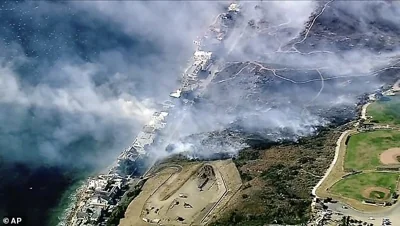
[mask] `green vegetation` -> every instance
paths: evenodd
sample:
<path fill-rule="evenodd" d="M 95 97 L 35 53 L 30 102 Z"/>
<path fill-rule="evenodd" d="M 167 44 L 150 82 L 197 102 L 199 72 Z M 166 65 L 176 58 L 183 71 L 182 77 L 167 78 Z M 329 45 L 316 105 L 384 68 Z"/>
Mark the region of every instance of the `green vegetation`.
<path fill-rule="evenodd" d="M 143 186 L 145 181 L 143 180 L 142 180 L 135 186 L 134 187 L 129 189 L 124 195 L 121 200 L 112 212 L 107 222 L 107 226 L 115 226 L 119 225 L 119 221 L 123 218 L 125 213 L 128 206 L 135 197 L 138 196 L 141 191 L 142 186 Z"/>
<path fill-rule="evenodd" d="M 352 198 L 361 201 L 367 199 L 363 195 L 363 191 L 368 188 L 373 187 L 379 187 L 389 189 L 391 193 L 395 191 L 397 181 L 400 174 L 398 173 L 374 172 L 369 173 L 364 173 L 352 175 L 345 178 L 336 183 L 331 189 L 331 192 L 337 194 L 341 195 L 345 197 Z M 386 194 L 380 194 L 377 190 L 373 193 L 381 195 L 385 198 Z M 371 197 L 369 198 L 378 199 L 375 197 Z M 372 191 L 371 194 L 367 194 L 372 196 Z"/>
<path fill-rule="evenodd" d="M 346 152 L 344 165 L 345 169 L 362 170 L 373 169 L 381 165 L 379 155 L 387 149 L 400 146 L 400 132 L 392 130 L 378 130 L 376 131 L 360 133 L 351 136 L 349 140 Z"/>
<path fill-rule="evenodd" d="M 342 179 L 332 186 L 330 192 L 345 197 L 361 201 L 368 200 L 382 201 L 388 199 L 394 194 L 400 173 L 398 172 L 377 172 L 376 169 L 387 170 L 392 169 L 382 164 L 380 160 L 380 155 L 389 148 L 400 147 L 400 131 L 386 129 L 388 130 L 377 130 L 355 134 L 350 137 L 347 143 L 347 147 L 344 162 L 344 167 L 345 171 L 359 172 L 356 174 L 350 175 Z M 372 116 L 371 122 L 385 124 L 400 125 L 400 98 L 396 96 L 372 103 L 367 110 L 368 116 Z"/>
<path fill-rule="evenodd" d="M 400 96 L 394 96 L 389 99 L 390 100 L 383 101 L 379 101 L 375 102 L 368 106 L 367 110 L 367 114 L 368 116 L 372 116 L 372 122 L 390 124 L 396 125 L 400 125 Z"/>
<path fill-rule="evenodd" d="M 229 209 L 215 222 L 210 224 L 214 226 L 256 226 L 268 224 L 273 224 L 306 225 L 310 217 L 311 191 L 313 187 L 324 173 L 327 167 L 333 158 L 335 145 L 340 133 L 335 133 L 329 128 L 322 128 L 318 135 L 310 137 L 304 137 L 296 143 L 291 142 L 269 145 L 266 149 L 264 144 L 261 149 L 253 147 L 240 151 L 238 156 L 234 161 L 242 178 L 244 185 L 238 196 L 240 201 L 230 204 Z"/>

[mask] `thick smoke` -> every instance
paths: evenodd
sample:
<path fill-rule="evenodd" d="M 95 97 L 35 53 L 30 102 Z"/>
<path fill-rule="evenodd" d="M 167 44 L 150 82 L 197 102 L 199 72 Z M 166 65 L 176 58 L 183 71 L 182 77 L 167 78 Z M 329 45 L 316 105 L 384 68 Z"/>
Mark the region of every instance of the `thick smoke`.
<path fill-rule="evenodd" d="M 226 9 L 228 2 L 176 1 L 106 1 L 63 2 L 30 1 L 20 3 L 12 2 L 3 5 L 1 15 L 3 19 L 0 47 L 0 102 L 4 109 L 0 116 L 3 147 L 9 145 L 9 150 L 2 150 L 2 155 L 14 160 L 39 162 L 43 160 L 51 163 L 72 162 L 96 163 L 104 160 L 104 153 L 114 156 L 131 142 L 141 127 L 158 108 L 157 104 L 167 99 L 170 92 L 178 87 L 178 79 L 195 47 L 192 41 L 205 33 L 209 25 L 217 20 L 217 15 Z M 218 74 L 200 102 L 195 104 L 193 109 L 185 110 L 183 124 L 179 117 L 167 123 L 180 123 L 173 137 L 165 131 L 167 138 L 166 143 L 176 143 L 176 151 L 186 151 L 193 148 L 203 153 L 211 153 L 223 151 L 234 152 L 248 144 L 241 137 L 242 133 L 252 133 L 262 138 L 275 140 L 292 139 L 314 133 L 317 127 L 328 124 L 332 120 L 324 116 L 324 109 L 337 109 L 355 105 L 358 95 L 375 89 L 384 83 L 371 75 L 376 69 L 388 67 L 397 54 L 396 37 L 399 24 L 395 6 L 399 3 L 371 2 L 267 1 L 265 2 L 243 2 L 243 15 L 225 44 L 225 60 L 233 63 Z M 84 136 L 109 145 L 96 154 L 69 153 L 71 144 L 76 144 Z M 19 135 L 26 125 L 30 125 L 32 132 L 39 127 L 44 127 L 30 143 Z M 215 132 L 240 134 L 227 142 L 221 142 L 211 138 Z M 252 30 L 248 25 L 249 20 L 254 20 L 258 27 Z M 281 78 L 261 67 L 280 69 L 275 71 Z M 321 80 L 320 76 L 328 80 L 309 83 L 304 82 L 311 79 Z M 164 150 L 156 149 L 155 154 L 165 155 Z M 237 76 L 229 82 L 222 82 L 232 76 Z M 394 42 L 391 49 L 386 43 Z M 392 40 L 378 41 L 388 37 Z M 340 25 L 343 32 L 338 34 Z"/>
<path fill-rule="evenodd" d="M 205 95 L 186 119 L 181 134 L 184 138 L 175 137 L 175 152 L 193 152 L 199 155 L 209 156 L 216 152 L 235 152 L 244 146 L 252 146 L 254 138 L 272 141 L 291 140 L 317 132 L 318 127 L 333 123 L 342 123 L 357 117 L 355 105 L 362 94 L 374 91 L 387 81 L 391 82 L 396 79 L 397 74 L 391 73 L 390 78 L 383 79 L 380 73 L 399 68 L 392 61 L 398 57 L 398 40 L 399 23 L 388 19 L 385 11 L 392 15 L 396 5 L 383 2 L 355 2 L 349 7 L 343 2 L 271 2 L 262 3 L 244 2 L 242 23 L 238 22 L 233 34 L 226 42 L 226 46 L 235 45 L 226 49 L 229 54 L 225 60 L 232 61 L 232 65 L 228 66 L 219 73 L 209 87 Z M 256 25 L 254 29 L 249 29 L 247 21 L 253 21 Z M 239 131 L 240 136 L 232 138 L 231 133 Z M 361 14 L 357 12 L 356 7 L 366 8 Z M 226 136 L 215 138 L 218 131 Z M 189 135 L 198 133 L 198 136 Z"/>

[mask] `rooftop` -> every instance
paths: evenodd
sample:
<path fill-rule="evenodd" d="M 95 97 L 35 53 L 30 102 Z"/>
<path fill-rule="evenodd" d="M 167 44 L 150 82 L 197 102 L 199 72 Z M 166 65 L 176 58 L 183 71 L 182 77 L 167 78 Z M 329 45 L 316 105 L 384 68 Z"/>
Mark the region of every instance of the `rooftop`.
<path fill-rule="evenodd" d="M 179 89 L 176 91 L 171 93 L 170 96 L 175 98 L 179 98 L 181 95 L 181 90 Z"/>
<path fill-rule="evenodd" d="M 240 10 L 239 5 L 236 3 L 231 3 L 229 7 L 228 6 L 228 11 L 230 11 L 239 12 Z"/>
<path fill-rule="evenodd" d="M 194 53 L 194 57 L 195 61 L 201 61 L 211 59 L 212 53 L 212 52 L 201 51 L 197 51 Z"/>

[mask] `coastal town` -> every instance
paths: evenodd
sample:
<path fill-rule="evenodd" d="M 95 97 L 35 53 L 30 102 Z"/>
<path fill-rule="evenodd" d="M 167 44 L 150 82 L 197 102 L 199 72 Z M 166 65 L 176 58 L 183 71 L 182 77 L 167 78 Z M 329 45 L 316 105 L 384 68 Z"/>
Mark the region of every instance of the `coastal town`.
<path fill-rule="evenodd" d="M 152 165 L 145 161 L 151 158 L 150 150 L 155 146 L 159 147 L 162 142 L 161 133 L 166 127 L 168 119 L 173 113 L 174 104 L 173 101 L 167 101 L 162 104 L 163 110 L 154 113 L 151 119 L 138 134 L 133 143 L 119 155 L 116 162 L 111 166 L 106 174 L 102 174 L 89 178 L 83 186 L 79 190 L 77 196 L 77 200 L 67 217 L 66 224 L 74 226 L 87 225 L 106 225 L 110 215 L 117 206 L 123 195 L 128 191 L 129 187 L 133 186 L 145 176 L 146 172 Z M 219 15 L 204 36 L 198 40 L 195 40 L 196 49 L 190 61 L 189 66 L 183 74 L 181 80 L 181 87 L 171 93 L 170 98 L 177 99 L 184 105 L 190 106 L 193 103 L 185 97 L 189 94 L 199 95 L 199 92 L 206 87 L 204 80 L 210 80 L 214 75 L 210 69 L 214 62 L 215 58 L 213 51 L 204 49 L 214 49 L 223 42 L 233 24 L 233 19 L 240 11 L 240 6 L 236 3 L 231 3 L 227 9 L 227 12 Z M 200 76 L 203 74 L 207 76 Z"/>
<path fill-rule="evenodd" d="M 192 56 L 189 60 L 189 65 L 180 78 L 180 86 L 169 94 L 170 99 L 161 104 L 162 110 L 155 112 L 150 120 L 137 135 L 133 143 L 120 154 L 115 162 L 107 169 L 107 173 L 98 175 L 88 179 L 79 191 L 75 205 L 67 218 L 67 225 L 79 226 L 88 225 L 117 225 L 109 223 L 112 215 L 119 206 L 125 194 L 132 192 L 131 188 L 144 183 L 149 177 L 149 171 L 156 160 L 152 154 L 153 149 L 168 151 L 169 137 L 173 136 L 170 129 L 178 126 L 169 124 L 171 118 L 177 118 L 176 114 L 182 106 L 186 109 L 194 104 L 193 99 L 200 96 L 210 82 L 218 72 L 218 64 L 221 58 L 220 48 L 230 33 L 241 11 L 240 4 L 232 3 L 227 8 L 227 12 L 219 14 L 203 36 L 194 41 L 196 48 Z M 333 225 L 345 221 L 350 222 L 352 218 L 343 204 L 336 204 L 338 201 L 317 194 L 330 172 L 329 168 L 327 173 L 316 186 L 313 191 L 312 216 L 308 225 Z M 368 105 L 388 96 L 394 96 L 399 90 L 399 81 L 391 89 L 383 87 L 370 94 L 365 94 L 360 100 L 358 105 L 362 106 L 360 119 L 355 123 L 354 127 L 357 132 L 361 132 L 388 129 L 388 125 L 369 123 L 370 117 L 366 115 Z M 166 219 L 170 220 L 168 214 L 164 214 L 165 219 L 159 219 L 163 212 L 153 206 L 145 207 L 146 213 L 144 218 L 138 217 L 139 221 L 155 224 L 160 224 Z M 179 199 L 189 200 L 187 193 L 177 193 Z M 199 178 L 199 187 L 200 191 L 209 179 L 203 180 Z M 360 217 L 363 221 L 371 225 L 374 219 Z M 193 205 L 183 202 L 183 208 L 192 209 Z M 187 218 L 179 217 L 177 221 L 184 222 Z M 338 140 L 338 150 L 341 143 L 343 137 Z M 362 221 L 353 219 L 354 225 Z M 173 207 L 177 206 L 180 202 L 173 202 Z M 156 216 L 153 216 L 150 210 L 155 211 Z M 336 164 L 334 160 L 332 167 Z"/>
<path fill-rule="evenodd" d="M 326 226 L 400 226 L 400 1 L 241 1 L 6 1 L 0 3 L 0 73 L 0 214 L 4 225 L 83 226 Z"/>

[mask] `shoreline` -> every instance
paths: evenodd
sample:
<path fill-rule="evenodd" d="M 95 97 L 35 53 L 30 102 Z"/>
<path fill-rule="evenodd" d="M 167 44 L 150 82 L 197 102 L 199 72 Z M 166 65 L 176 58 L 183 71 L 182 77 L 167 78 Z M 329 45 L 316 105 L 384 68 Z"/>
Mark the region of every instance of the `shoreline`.
<path fill-rule="evenodd" d="M 79 203 L 82 201 L 86 184 L 86 180 L 82 180 L 80 185 L 71 193 L 68 197 L 70 201 L 67 205 L 67 207 L 60 216 L 58 216 L 59 221 L 57 225 L 58 226 L 65 226 L 70 224 L 74 215 L 76 214 L 78 209 L 79 209 Z"/>
<path fill-rule="evenodd" d="M 66 210 L 65 219 L 60 221 L 59 225 L 88 225 L 104 225 L 108 220 L 113 221 L 119 218 L 119 213 L 115 214 L 114 212 L 119 210 L 119 206 L 123 196 L 127 192 L 126 188 L 130 186 L 129 180 L 143 178 L 152 167 L 152 161 L 149 155 L 149 148 L 159 134 L 158 131 L 162 130 L 165 126 L 170 113 L 170 109 L 175 105 L 164 105 L 162 110 L 154 113 L 151 121 L 146 124 L 136 137 L 133 143 L 127 148 L 122 151 L 117 158 L 107 167 L 101 170 L 95 176 L 87 178 L 83 184 L 75 191 L 75 200 L 71 202 L 71 207 Z M 199 89 L 202 80 L 197 77 L 200 71 L 205 71 L 209 70 L 209 75 L 204 81 L 211 80 L 215 74 L 212 68 L 215 63 L 212 56 L 214 52 L 200 49 L 200 42 L 197 42 L 197 47 L 189 60 L 189 64 L 183 75 L 182 82 L 178 90 L 188 92 L 201 92 L 209 83 Z M 238 9 L 228 11 L 228 13 L 238 13 Z M 180 98 L 180 91 L 178 96 L 169 95 L 172 97 Z M 187 103 L 183 100 L 186 105 L 191 105 L 190 101 Z M 142 169 L 145 171 L 143 175 Z"/>

